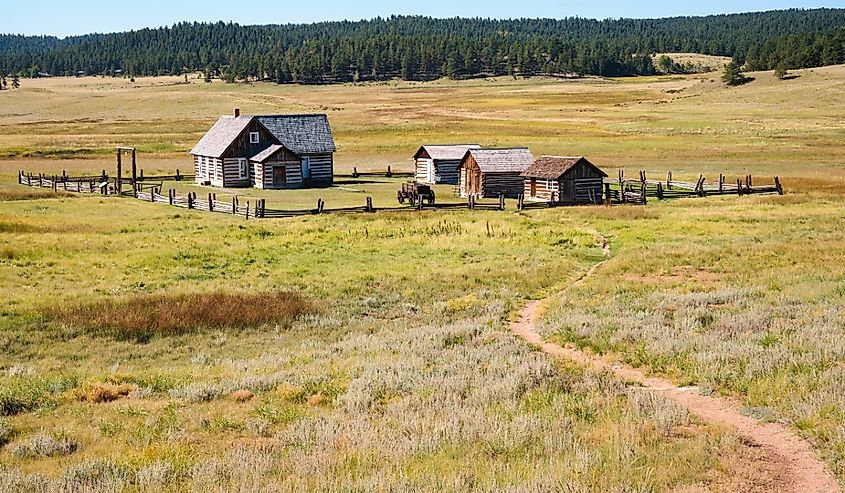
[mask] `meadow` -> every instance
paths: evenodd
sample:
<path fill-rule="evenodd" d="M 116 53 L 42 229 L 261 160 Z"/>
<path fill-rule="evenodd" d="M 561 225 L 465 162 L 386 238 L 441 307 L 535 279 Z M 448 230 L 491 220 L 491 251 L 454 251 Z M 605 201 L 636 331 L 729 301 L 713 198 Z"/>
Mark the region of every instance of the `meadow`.
<path fill-rule="evenodd" d="M 726 89 L 710 75 L 612 80 L 492 79 L 315 87 L 184 82 L 174 79 L 41 79 L 0 95 L 0 295 L 0 491 L 288 491 L 292 490 L 767 491 L 756 449 L 725 428 L 702 423 L 665 399 L 596 372 L 546 356 L 507 333 L 507 324 L 526 300 L 549 298 L 542 324 L 547 337 L 622 360 L 678 381 L 739 398 L 750 416 L 788 422 L 807 438 L 840 479 L 845 479 L 845 403 L 842 399 L 845 274 L 841 265 L 845 211 L 843 66 L 803 71 L 787 82 L 761 72 L 745 87 Z M 110 197 L 58 196 L 14 184 L 17 171 L 82 173 L 112 171 L 114 145 L 137 145 L 145 172 L 190 168 L 185 152 L 217 116 L 237 107 L 248 113 L 327 111 L 335 132 L 338 169 L 410 169 L 410 157 L 421 143 L 463 141 L 491 145 L 529 145 L 536 154 L 582 154 L 609 171 L 645 169 L 654 178 L 671 169 L 679 177 L 718 173 L 781 177 L 788 195 L 653 201 L 646 207 L 593 207 L 517 212 L 411 212 L 252 221 Z M 270 204 L 313 204 L 318 196 L 338 205 L 361 205 L 368 193 L 381 205 L 393 204 L 399 179 L 345 179 L 332 189 L 293 192 L 217 191 L 267 199 Z M 605 240 L 612 256 L 593 276 L 563 297 L 555 296 L 603 257 Z M 180 191 L 212 191 L 180 183 Z M 452 190 L 442 186 L 437 195 L 447 201 Z"/>

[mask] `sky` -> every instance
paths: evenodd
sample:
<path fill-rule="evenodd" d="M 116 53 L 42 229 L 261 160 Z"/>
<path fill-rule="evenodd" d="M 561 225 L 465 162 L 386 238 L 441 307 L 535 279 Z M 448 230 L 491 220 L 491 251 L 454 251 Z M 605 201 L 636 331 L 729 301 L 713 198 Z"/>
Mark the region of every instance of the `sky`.
<path fill-rule="evenodd" d="M 558 1 L 552 0 L 421 0 L 410 2 L 383 0 L 302 0 L 294 2 L 277 0 L 112 0 L 108 1 L 64 0 L 20 0 L 5 2 L 0 13 L 0 33 L 65 36 L 98 32 L 113 32 L 150 27 L 166 26 L 183 21 L 231 21 L 243 24 L 270 24 L 303 23 L 332 20 L 357 20 L 396 14 L 411 14 L 438 17 L 489 17 L 496 18 L 539 17 L 560 18 L 574 16 L 603 19 L 625 17 L 637 18 L 717 14 L 793 8 L 845 7 L 845 0 L 812 1 L 752 0 L 713 0 L 707 1 L 655 0 L 644 2 L 629 0 Z"/>

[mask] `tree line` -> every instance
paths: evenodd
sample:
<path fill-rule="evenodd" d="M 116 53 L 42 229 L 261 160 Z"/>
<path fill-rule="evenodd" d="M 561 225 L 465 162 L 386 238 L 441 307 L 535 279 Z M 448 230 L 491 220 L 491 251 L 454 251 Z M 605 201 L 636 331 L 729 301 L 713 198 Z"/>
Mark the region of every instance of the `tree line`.
<path fill-rule="evenodd" d="M 653 53 L 692 52 L 740 58 L 764 68 L 786 58 L 791 69 L 817 62 L 843 59 L 842 28 L 845 24 L 845 9 L 790 10 L 702 17 L 596 20 L 578 18 L 497 20 L 474 18 L 437 19 L 417 16 L 396 16 L 356 22 L 327 22 L 303 25 L 243 26 L 231 23 L 182 23 L 169 27 L 110 34 L 93 34 L 62 39 L 46 36 L 0 35 L 0 74 L 16 74 L 28 77 L 43 75 L 172 75 L 202 71 L 207 79 L 218 76 L 226 80 L 273 80 L 277 82 L 317 83 L 380 80 L 398 77 L 408 80 L 427 80 L 442 77 L 462 78 L 493 75 L 593 75 L 610 76 L 655 74 Z"/>

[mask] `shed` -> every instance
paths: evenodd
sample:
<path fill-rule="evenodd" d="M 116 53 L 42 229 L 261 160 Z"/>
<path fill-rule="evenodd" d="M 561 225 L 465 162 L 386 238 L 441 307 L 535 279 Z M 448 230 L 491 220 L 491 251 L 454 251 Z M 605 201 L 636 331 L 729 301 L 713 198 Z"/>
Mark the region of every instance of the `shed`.
<path fill-rule="evenodd" d="M 415 164 L 415 178 L 418 183 L 435 184 L 446 184 L 457 185 L 459 176 L 457 168 L 468 149 L 481 149 L 479 144 L 452 144 L 450 145 L 423 145 L 413 157 Z"/>
<path fill-rule="evenodd" d="M 459 178 L 459 192 L 462 197 L 474 196 L 479 197 L 497 197 L 501 195 L 514 198 L 523 192 L 524 183 L 521 174 L 534 162 L 534 158 L 529 149 L 525 148 L 507 148 L 503 149 L 468 149 L 458 166 Z"/>
<path fill-rule="evenodd" d="M 530 166 L 521 175 L 524 180 L 524 196 L 530 200 L 569 204 L 600 203 L 603 197 L 603 182 L 607 174 L 584 157 L 541 156 Z"/>

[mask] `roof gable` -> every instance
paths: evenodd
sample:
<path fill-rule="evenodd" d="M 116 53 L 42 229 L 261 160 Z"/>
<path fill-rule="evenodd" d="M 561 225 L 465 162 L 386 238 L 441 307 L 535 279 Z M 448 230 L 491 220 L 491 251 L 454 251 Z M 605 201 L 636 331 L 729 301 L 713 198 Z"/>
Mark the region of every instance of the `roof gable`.
<path fill-rule="evenodd" d="M 534 162 L 534 157 L 528 148 L 508 148 L 504 149 L 468 149 L 459 167 L 462 167 L 466 162 L 468 157 L 471 155 L 483 173 L 510 173 L 515 172 L 520 173 L 524 171 Z"/>
<path fill-rule="evenodd" d="M 247 128 L 254 118 L 250 116 L 240 116 L 236 117 L 227 115 L 220 117 L 216 123 L 212 126 L 190 152 L 192 154 L 217 158 L 221 157 L 232 144 Z"/>
<path fill-rule="evenodd" d="M 284 150 L 290 153 L 289 149 L 282 145 L 274 144 L 249 159 L 252 162 L 260 163 L 264 163 L 275 155 L 280 151 Z"/>
<path fill-rule="evenodd" d="M 527 169 L 522 174 L 523 177 L 550 179 L 560 179 L 571 170 L 580 165 L 588 166 L 596 171 L 602 176 L 607 177 L 607 174 L 584 157 L 541 156 Z"/>
<path fill-rule="evenodd" d="M 309 115 L 267 115 L 255 117 L 281 144 L 296 154 L 309 154 L 332 153 L 337 151 L 326 114 L 311 114 Z"/>
<path fill-rule="evenodd" d="M 428 154 L 429 158 L 436 160 L 461 160 L 469 149 L 479 149 L 482 147 L 478 144 L 456 144 L 452 145 L 423 145 L 414 156 L 414 159 L 417 159 L 424 153 Z"/>

